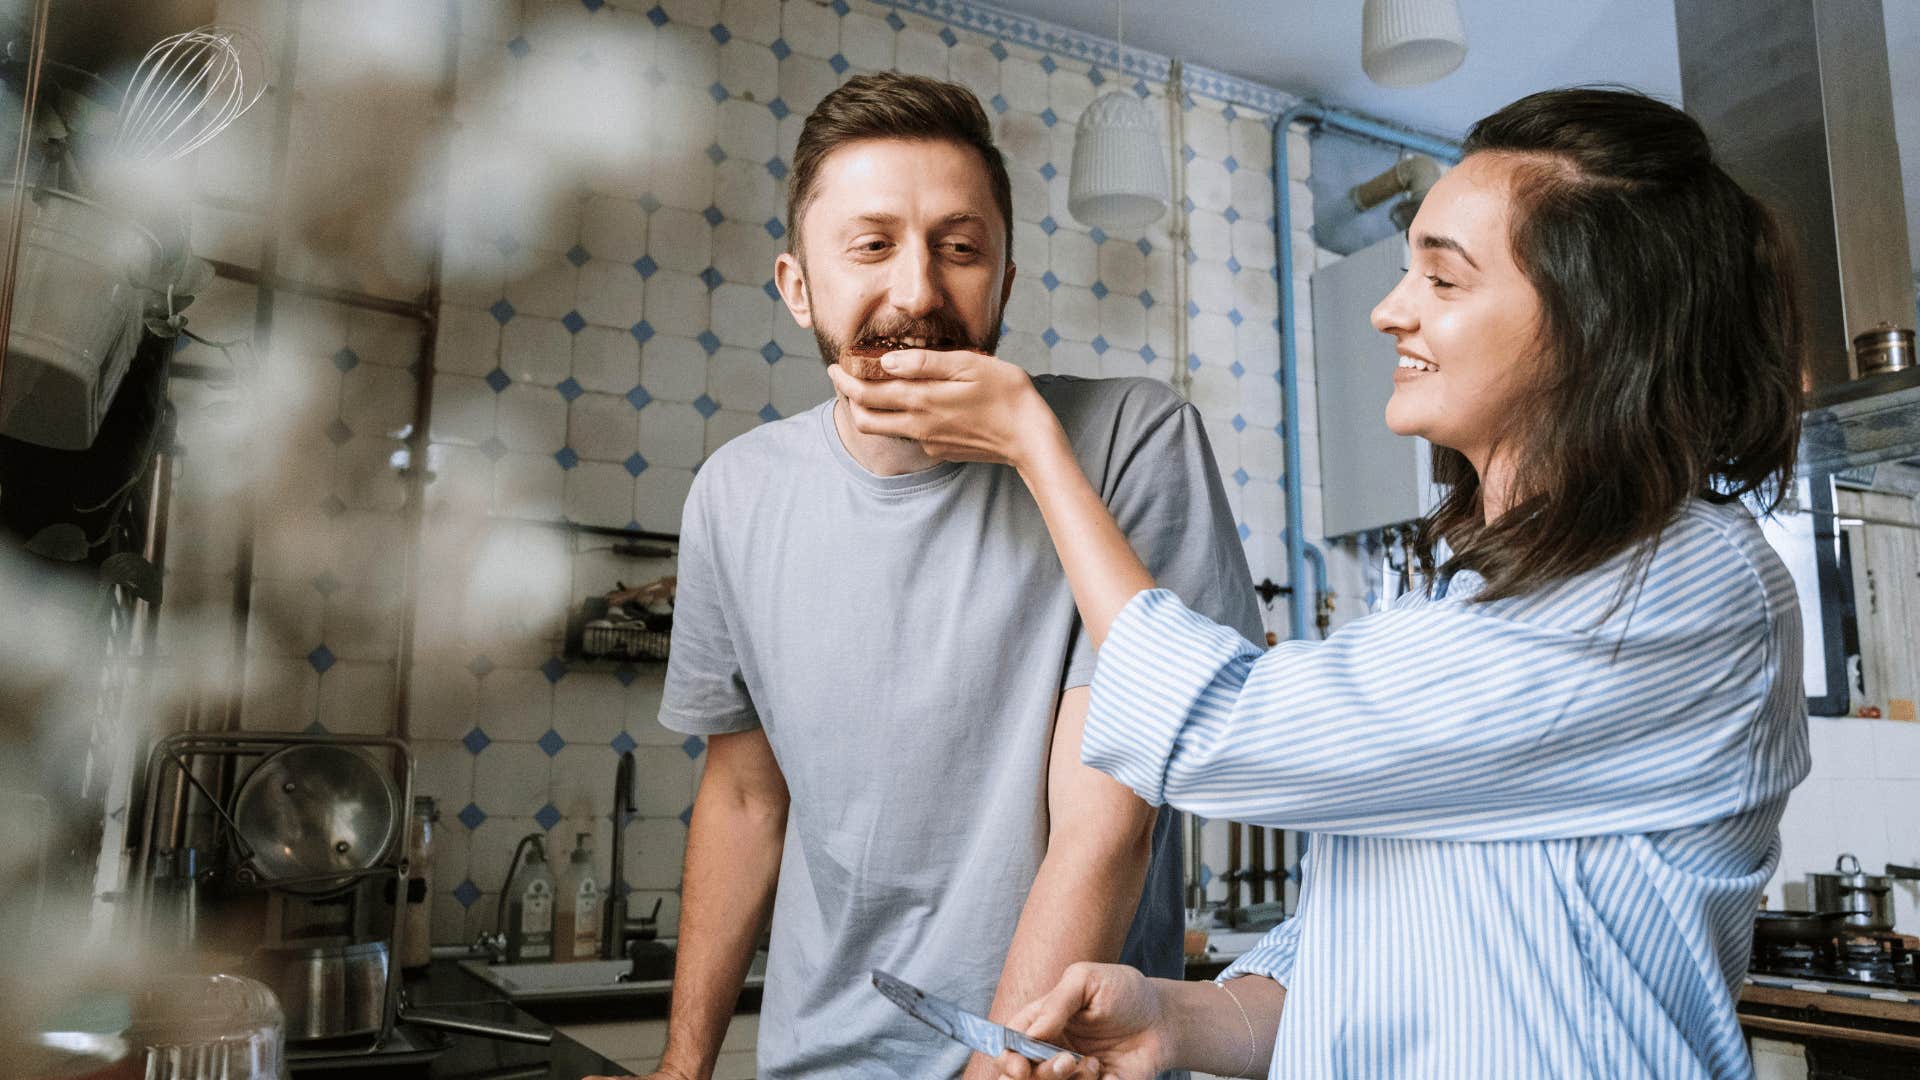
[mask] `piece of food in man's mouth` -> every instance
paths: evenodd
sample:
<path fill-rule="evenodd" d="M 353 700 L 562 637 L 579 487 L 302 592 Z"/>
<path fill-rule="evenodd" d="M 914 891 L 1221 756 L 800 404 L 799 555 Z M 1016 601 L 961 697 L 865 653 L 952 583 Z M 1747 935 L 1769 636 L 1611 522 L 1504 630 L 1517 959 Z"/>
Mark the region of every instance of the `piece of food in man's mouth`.
<path fill-rule="evenodd" d="M 859 379 L 870 380 L 892 378 L 881 365 L 880 358 L 895 347 L 875 341 L 857 343 L 845 349 L 841 361 L 848 373 Z"/>

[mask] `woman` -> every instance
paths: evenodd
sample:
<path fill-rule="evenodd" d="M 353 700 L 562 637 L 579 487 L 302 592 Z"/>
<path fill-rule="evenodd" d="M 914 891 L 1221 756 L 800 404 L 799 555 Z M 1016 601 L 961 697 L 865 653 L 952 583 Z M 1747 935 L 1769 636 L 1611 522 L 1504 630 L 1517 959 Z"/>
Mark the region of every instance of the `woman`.
<path fill-rule="evenodd" d="M 1754 904 L 1778 857 L 1777 826 L 1788 793 L 1808 769 L 1797 606 L 1791 583 L 1738 497 L 1768 499 L 1790 478 L 1798 431 L 1802 334 L 1786 248 L 1773 216 L 1716 166 L 1700 126 L 1677 110 L 1634 93 L 1571 89 L 1532 95 L 1481 121 L 1412 224 L 1410 271 L 1372 316 L 1401 354 L 1387 425 L 1436 444 L 1436 475 L 1452 487 L 1414 543 L 1427 587 L 1319 642 L 1288 642 L 1264 653 L 1156 588 L 1072 460 L 1061 431 L 1019 368 L 972 353 L 899 352 L 883 362 L 893 379 L 865 382 L 831 371 L 860 429 L 918 440 L 940 457 L 1008 462 L 1019 470 L 1045 514 L 1087 628 L 1101 649 L 1082 755 L 1154 804 L 1312 833 L 1298 912 L 1210 986 L 1150 980 L 1119 966 L 1079 964 L 1012 1023 L 1089 1055 L 1076 1072 L 1066 1057 L 1031 1070 L 1041 1076 L 1142 1077 L 1179 1065 L 1228 1075 L 1402 1077 L 1725 1077 L 1751 1074 L 1733 1003 L 1748 957 Z M 1006 1058 L 1006 1075 L 1029 1076 L 1027 1063 Z"/>

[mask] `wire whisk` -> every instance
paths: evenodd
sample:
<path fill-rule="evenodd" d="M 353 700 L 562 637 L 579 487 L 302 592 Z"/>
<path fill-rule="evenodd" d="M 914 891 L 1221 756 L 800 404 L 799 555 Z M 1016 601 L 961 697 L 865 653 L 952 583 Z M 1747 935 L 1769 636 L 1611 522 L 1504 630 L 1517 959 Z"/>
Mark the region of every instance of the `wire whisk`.
<path fill-rule="evenodd" d="M 241 28 L 211 25 L 165 37 L 147 51 L 133 73 L 120 110 L 120 117 L 112 148 L 119 155 L 132 160 L 175 160 L 194 152 L 241 117 L 258 101 L 266 89 L 264 48 L 253 34 Z"/>

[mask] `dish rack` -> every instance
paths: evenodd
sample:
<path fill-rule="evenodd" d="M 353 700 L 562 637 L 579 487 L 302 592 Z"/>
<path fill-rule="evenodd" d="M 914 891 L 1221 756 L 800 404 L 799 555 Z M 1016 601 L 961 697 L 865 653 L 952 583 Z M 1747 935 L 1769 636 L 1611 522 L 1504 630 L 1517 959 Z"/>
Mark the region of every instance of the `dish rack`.
<path fill-rule="evenodd" d="M 615 614 L 605 597 L 592 597 L 585 600 L 571 615 L 568 622 L 565 653 L 569 659 L 630 661 L 663 664 L 669 657 L 672 614 L 644 613 L 636 617 Z"/>

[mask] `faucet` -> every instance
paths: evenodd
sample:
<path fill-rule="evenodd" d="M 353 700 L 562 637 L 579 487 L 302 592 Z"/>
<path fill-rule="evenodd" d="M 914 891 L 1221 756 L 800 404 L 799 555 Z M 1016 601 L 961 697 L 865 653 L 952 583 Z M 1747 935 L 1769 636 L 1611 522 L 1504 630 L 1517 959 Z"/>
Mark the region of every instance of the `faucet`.
<path fill-rule="evenodd" d="M 626 819 L 636 811 L 634 792 L 635 757 L 631 750 L 622 754 L 616 769 L 612 815 L 612 846 L 610 876 L 607 886 L 602 941 L 603 956 L 607 959 L 623 959 L 624 935 L 626 931 L 628 906 L 623 875 Z"/>

